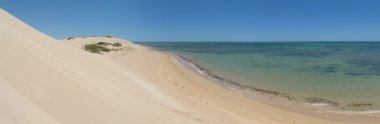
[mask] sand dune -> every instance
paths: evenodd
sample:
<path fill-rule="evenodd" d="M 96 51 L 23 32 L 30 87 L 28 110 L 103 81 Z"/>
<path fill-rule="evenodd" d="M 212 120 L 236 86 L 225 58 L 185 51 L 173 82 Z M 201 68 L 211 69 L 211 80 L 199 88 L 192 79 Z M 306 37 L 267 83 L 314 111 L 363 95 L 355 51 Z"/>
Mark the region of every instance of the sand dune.
<path fill-rule="evenodd" d="M 169 106 L 180 108 L 144 80 L 122 70 L 114 64 L 103 57 L 83 52 L 63 44 L 33 29 L 2 10 L 0 11 L 0 30 L 1 46 L 0 76 L 1 92 L 0 97 L 1 117 L 0 122 L 13 123 L 63 123 L 72 124 L 76 123 L 80 124 L 126 123 L 124 122 L 137 123 L 162 122 L 163 123 L 183 123 L 184 119 L 189 123 L 194 121 L 185 117 L 180 114 L 173 113 Z"/>
<path fill-rule="evenodd" d="M 154 123 L 171 124 L 202 123 L 224 123 L 228 124 L 237 123 L 257 124 L 264 123 L 303 123 L 307 124 L 352 123 L 378 123 L 378 118 L 344 115 L 333 115 L 316 113 L 300 112 L 277 108 L 245 97 L 237 92 L 222 88 L 183 67 L 173 56 L 145 48 L 122 39 L 102 37 L 81 37 L 69 40 L 58 41 L 36 30 L 1 9 L 0 12 L 0 124 L 11 124 L 123 124 L 127 123 L 140 124 Z M 82 48 L 84 44 L 96 43 L 100 41 L 111 43 L 118 42 L 122 44 L 122 49 L 101 54 L 86 53 Z"/>

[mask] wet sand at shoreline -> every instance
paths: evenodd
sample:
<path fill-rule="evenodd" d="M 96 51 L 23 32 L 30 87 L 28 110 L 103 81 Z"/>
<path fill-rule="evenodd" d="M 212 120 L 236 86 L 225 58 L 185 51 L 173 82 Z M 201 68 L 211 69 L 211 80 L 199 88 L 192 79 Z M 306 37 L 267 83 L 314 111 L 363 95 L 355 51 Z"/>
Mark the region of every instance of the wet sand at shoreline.
<path fill-rule="evenodd" d="M 359 115 L 340 114 L 313 112 L 305 110 L 299 110 L 276 104 L 270 104 L 246 97 L 246 95 L 241 92 L 224 87 L 197 73 L 195 68 L 191 69 L 191 65 L 186 66 L 186 62 L 181 60 L 176 56 L 170 53 L 164 53 L 151 49 L 140 46 L 141 48 L 128 51 L 121 51 L 105 53 L 102 55 L 114 61 L 121 66 L 121 67 L 130 71 L 134 70 L 134 73 L 139 73 L 147 79 L 165 92 L 170 96 L 179 101 L 185 105 L 190 107 L 194 117 L 204 121 L 216 123 L 250 123 L 254 122 L 259 123 L 342 123 L 352 122 L 353 123 L 376 123 L 379 118 Z M 94 43 L 100 41 L 112 43 L 119 42 L 126 46 L 122 39 L 103 39 L 87 37 L 83 38 L 80 37 L 73 40 L 65 41 L 64 42 L 77 48 L 81 48 L 80 46 L 85 44 Z M 211 118 L 206 119 L 202 117 L 218 117 L 222 120 L 217 121 Z M 193 111 L 198 109 L 203 112 L 199 113 Z"/>

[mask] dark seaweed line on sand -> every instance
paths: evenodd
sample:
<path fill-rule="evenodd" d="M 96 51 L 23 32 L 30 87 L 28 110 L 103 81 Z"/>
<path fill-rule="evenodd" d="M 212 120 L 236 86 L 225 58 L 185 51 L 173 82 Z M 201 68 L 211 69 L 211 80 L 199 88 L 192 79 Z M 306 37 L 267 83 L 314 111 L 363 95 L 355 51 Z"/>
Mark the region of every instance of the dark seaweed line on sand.
<path fill-rule="evenodd" d="M 211 78 L 216 80 L 219 82 L 223 82 L 233 86 L 234 87 L 240 89 L 247 89 L 251 91 L 258 92 L 258 93 L 271 95 L 285 98 L 290 101 L 299 101 L 300 99 L 285 93 L 280 92 L 276 91 L 258 88 L 257 87 L 244 85 L 240 83 L 226 79 L 213 73 L 209 70 L 201 66 L 195 62 L 183 56 L 178 54 L 174 54 L 174 55 L 183 60 L 195 66 L 195 68 L 200 70 L 201 71 L 206 74 L 205 76 L 211 77 Z M 356 103 L 351 103 L 345 104 L 330 100 L 318 97 L 307 97 L 302 100 L 306 103 L 316 104 L 314 103 L 321 104 L 327 104 L 331 106 L 342 110 L 355 111 L 367 111 L 375 109 L 375 104 L 371 103 L 364 103 L 360 102 Z"/>

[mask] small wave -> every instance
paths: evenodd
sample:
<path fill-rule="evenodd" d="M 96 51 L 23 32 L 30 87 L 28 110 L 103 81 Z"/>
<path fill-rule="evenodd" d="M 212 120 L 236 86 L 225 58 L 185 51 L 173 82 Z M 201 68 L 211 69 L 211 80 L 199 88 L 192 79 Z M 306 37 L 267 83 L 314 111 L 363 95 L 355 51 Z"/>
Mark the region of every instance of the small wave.
<path fill-rule="evenodd" d="M 257 99 L 263 102 L 271 103 L 271 100 L 266 100 L 265 97 L 261 97 L 257 93 L 271 96 L 268 98 L 273 98 L 272 96 L 282 97 L 289 101 L 294 101 L 291 103 L 298 104 L 311 105 L 311 107 L 319 107 L 318 111 L 328 112 L 335 113 L 347 113 L 372 114 L 376 114 L 380 113 L 380 110 L 374 110 L 374 105 L 371 103 L 354 103 L 344 104 L 334 101 L 326 99 L 315 97 L 308 97 L 304 99 L 300 99 L 290 95 L 276 91 L 268 90 L 255 87 L 251 86 L 244 85 L 240 83 L 226 79 L 223 77 L 214 74 L 210 71 L 208 69 L 204 68 L 197 64 L 193 61 L 185 57 L 178 54 L 173 54 L 177 59 L 191 66 L 197 73 L 201 75 L 212 79 L 229 89 L 240 92 L 248 94 L 252 98 L 252 93 L 257 97 L 253 97 L 253 98 Z M 329 108 L 334 108 L 333 110 L 329 110 Z M 301 103 L 298 101 L 304 101 Z M 278 103 L 281 104 L 283 103 Z M 308 108 L 310 107 L 305 107 Z"/>
<path fill-rule="evenodd" d="M 313 106 L 327 106 L 331 104 L 326 103 L 307 103 L 305 104 L 309 104 Z"/>
<path fill-rule="evenodd" d="M 328 110 L 330 111 L 326 111 L 324 112 L 333 113 L 348 114 L 380 114 L 380 110 L 375 110 L 361 111 L 345 111 L 339 110 L 341 111 L 337 110 L 338 111 L 332 110 Z"/>

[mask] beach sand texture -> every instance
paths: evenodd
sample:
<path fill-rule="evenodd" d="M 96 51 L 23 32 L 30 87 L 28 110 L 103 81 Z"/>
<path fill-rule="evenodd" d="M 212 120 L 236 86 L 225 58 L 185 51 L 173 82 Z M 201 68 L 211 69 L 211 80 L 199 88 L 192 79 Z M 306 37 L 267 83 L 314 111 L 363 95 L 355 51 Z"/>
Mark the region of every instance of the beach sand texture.
<path fill-rule="evenodd" d="M 217 85 L 182 66 L 175 57 L 143 47 L 122 39 L 102 37 L 81 37 L 69 40 L 58 41 L 34 29 L 3 10 L 0 10 L 0 95 L 0 124 L 123 124 L 127 123 L 138 124 L 156 123 L 161 124 L 181 124 L 192 123 L 229 124 L 237 123 L 256 124 L 284 124 L 295 123 L 299 124 L 372 123 L 380 123 L 379 119 L 374 117 L 334 114 L 316 113 L 271 106 L 246 97 L 235 91 L 229 90 Z M 84 44 L 92 43 L 100 41 L 113 43 L 119 41 L 124 49 L 109 52 L 102 55 L 85 52 L 82 48 Z"/>

